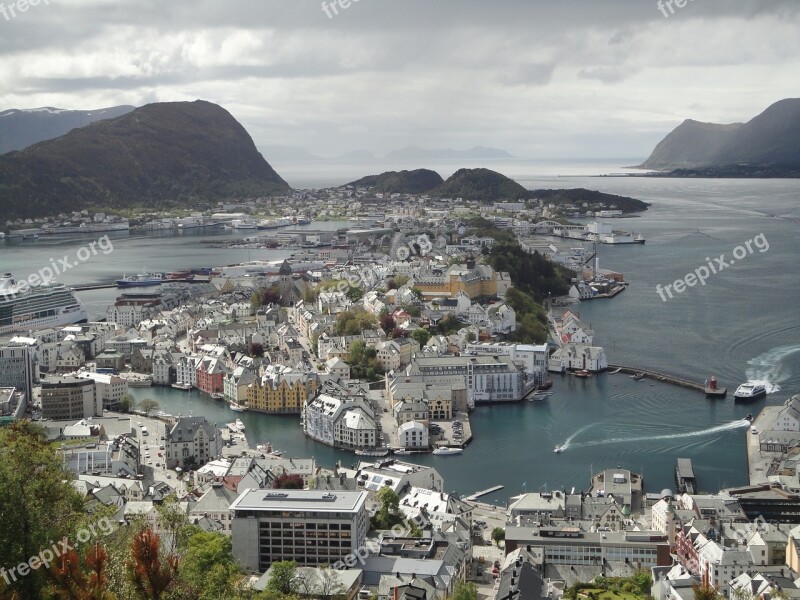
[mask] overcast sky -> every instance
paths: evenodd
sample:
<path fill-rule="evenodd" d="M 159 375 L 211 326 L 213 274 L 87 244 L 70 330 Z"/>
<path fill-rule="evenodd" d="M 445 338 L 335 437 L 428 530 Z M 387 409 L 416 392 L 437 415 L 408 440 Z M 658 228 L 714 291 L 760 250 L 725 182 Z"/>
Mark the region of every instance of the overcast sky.
<path fill-rule="evenodd" d="M 204 99 L 223 105 L 246 127 L 260 147 L 272 144 L 299 146 L 325 156 L 362 148 L 380 154 L 412 143 L 427 148 L 492 146 L 525 158 L 646 158 L 655 143 L 685 118 L 716 122 L 746 121 L 780 98 L 800 96 L 800 1 L 691 0 L 666 18 L 653 0 L 358 0 L 329 18 L 318 0 L 189 1 L 51 0 L 10 16 L 11 0 L 1 0 L 9 19 L 0 14 L 0 109 L 49 106 L 76 109 L 166 101 Z"/>

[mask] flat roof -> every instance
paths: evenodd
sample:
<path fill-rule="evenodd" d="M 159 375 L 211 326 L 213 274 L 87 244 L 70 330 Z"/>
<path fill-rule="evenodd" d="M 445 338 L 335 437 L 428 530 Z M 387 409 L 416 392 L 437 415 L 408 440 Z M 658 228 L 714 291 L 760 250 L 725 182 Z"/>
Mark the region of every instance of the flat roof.
<path fill-rule="evenodd" d="M 367 497 L 367 491 L 339 491 L 333 492 L 317 490 L 290 490 L 252 489 L 248 488 L 231 504 L 230 509 L 235 510 L 266 511 L 287 510 L 323 512 L 358 512 L 363 506 Z"/>

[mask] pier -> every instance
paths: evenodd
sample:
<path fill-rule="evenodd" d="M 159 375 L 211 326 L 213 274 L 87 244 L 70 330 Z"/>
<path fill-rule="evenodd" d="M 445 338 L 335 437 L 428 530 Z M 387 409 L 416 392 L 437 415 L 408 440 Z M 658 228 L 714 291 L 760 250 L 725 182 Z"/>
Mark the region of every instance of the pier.
<path fill-rule="evenodd" d="M 632 374 L 640 374 L 651 379 L 664 382 L 705 393 L 706 389 L 705 383 L 698 383 L 672 375 L 651 370 L 620 365 L 615 365 L 609 364 L 607 369 L 614 370 L 619 369 L 619 373 Z"/>
<path fill-rule="evenodd" d="M 685 458 L 679 458 L 677 459 L 675 476 L 677 485 L 676 492 L 692 494 L 696 493 L 696 479 L 694 475 L 691 459 Z"/>
<path fill-rule="evenodd" d="M 476 500 L 478 498 L 489 494 L 497 491 L 505 487 L 503 485 L 499 485 L 477 492 L 464 498 L 463 500 L 468 501 Z"/>

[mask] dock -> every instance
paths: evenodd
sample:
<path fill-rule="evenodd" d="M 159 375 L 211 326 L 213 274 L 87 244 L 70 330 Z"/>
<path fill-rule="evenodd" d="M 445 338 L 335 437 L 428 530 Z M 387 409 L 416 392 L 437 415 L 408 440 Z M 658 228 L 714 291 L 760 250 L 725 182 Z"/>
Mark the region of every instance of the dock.
<path fill-rule="evenodd" d="M 609 364 L 608 369 L 614 370 L 619 369 L 618 372 L 635 375 L 639 374 L 651 379 L 664 382 L 705 393 L 706 393 L 706 387 L 704 383 L 695 382 L 669 374 L 662 373 L 652 370 L 620 365 L 615 365 Z M 721 392 L 727 388 L 721 388 L 716 392 Z"/>
<path fill-rule="evenodd" d="M 675 476 L 677 488 L 675 492 L 692 494 L 696 493 L 696 479 L 693 472 L 692 462 L 691 459 L 685 458 L 677 458 Z"/>
<path fill-rule="evenodd" d="M 499 485 L 477 492 L 462 499 L 468 501 L 475 500 L 480 497 L 484 496 L 502 489 L 505 487 L 502 485 Z"/>

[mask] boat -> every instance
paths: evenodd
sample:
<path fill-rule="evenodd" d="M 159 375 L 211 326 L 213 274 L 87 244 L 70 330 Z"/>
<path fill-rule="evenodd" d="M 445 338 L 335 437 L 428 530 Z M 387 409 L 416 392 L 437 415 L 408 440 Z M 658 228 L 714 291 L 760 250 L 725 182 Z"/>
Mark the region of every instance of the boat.
<path fill-rule="evenodd" d="M 734 394 L 735 399 L 740 400 L 754 400 L 766 396 L 767 392 L 766 387 L 762 384 L 752 381 L 747 381 L 739 386 L 736 390 Z"/>
<path fill-rule="evenodd" d="M 433 450 L 432 454 L 437 455 L 455 455 L 463 453 L 463 448 L 454 447 L 440 447 Z"/>
<path fill-rule="evenodd" d="M 129 276 L 125 275 L 122 279 L 116 281 L 117 287 L 136 287 L 160 285 L 163 280 L 163 275 L 160 273 L 140 273 L 138 274 Z"/>
<path fill-rule="evenodd" d="M 377 448 L 375 449 L 359 449 L 355 451 L 355 455 L 362 456 L 381 457 L 386 456 L 390 453 L 388 448 Z"/>
<path fill-rule="evenodd" d="M 229 407 L 232 411 L 237 412 L 244 412 L 248 409 L 247 408 L 243 406 L 233 402 L 231 402 Z"/>
<path fill-rule="evenodd" d="M 21 331 L 28 331 L 88 321 L 88 313 L 82 302 L 75 294 L 73 290 L 59 283 L 47 282 L 32 287 L 27 281 L 17 283 L 10 273 L 5 273 L 0 279 L 0 334 Z"/>
<path fill-rule="evenodd" d="M 748 421 L 751 422 L 753 421 L 753 417 L 751 413 L 748 413 L 744 419 Z"/>
<path fill-rule="evenodd" d="M 245 426 L 243 422 L 239 419 L 236 419 L 235 424 L 240 432 L 244 432 L 245 430 Z"/>
<path fill-rule="evenodd" d="M 554 453 L 562 453 L 564 450 L 564 448 L 558 445 L 556 445 L 554 449 Z"/>
<path fill-rule="evenodd" d="M 592 377 L 592 373 L 584 369 L 583 369 L 574 372 L 575 377 L 586 378 Z"/>
<path fill-rule="evenodd" d="M 39 239 L 39 235 L 35 233 L 33 234 L 24 234 L 22 237 L 23 241 L 34 241 Z"/>
<path fill-rule="evenodd" d="M 210 394 L 211 398 L 216 400 L 220 400 L 224 398 L 224 394 L 217 392 L 215 393 Z"/>
<path fill-rule="evenodd" d="M 188 391 L 192 389 L 192 385 L 189 383 L 175 383 L 170 385 L 172 386 L 170 387 L 177 389 L 185 391 Z"/>
<path fill-rule="evenodd" d="M 642 380 L 645 376 L 645 374 L 643 373 L 637 373 L 635 374 L 629 375 L 629 377 L 637 381 L 638 381 Z"/>

